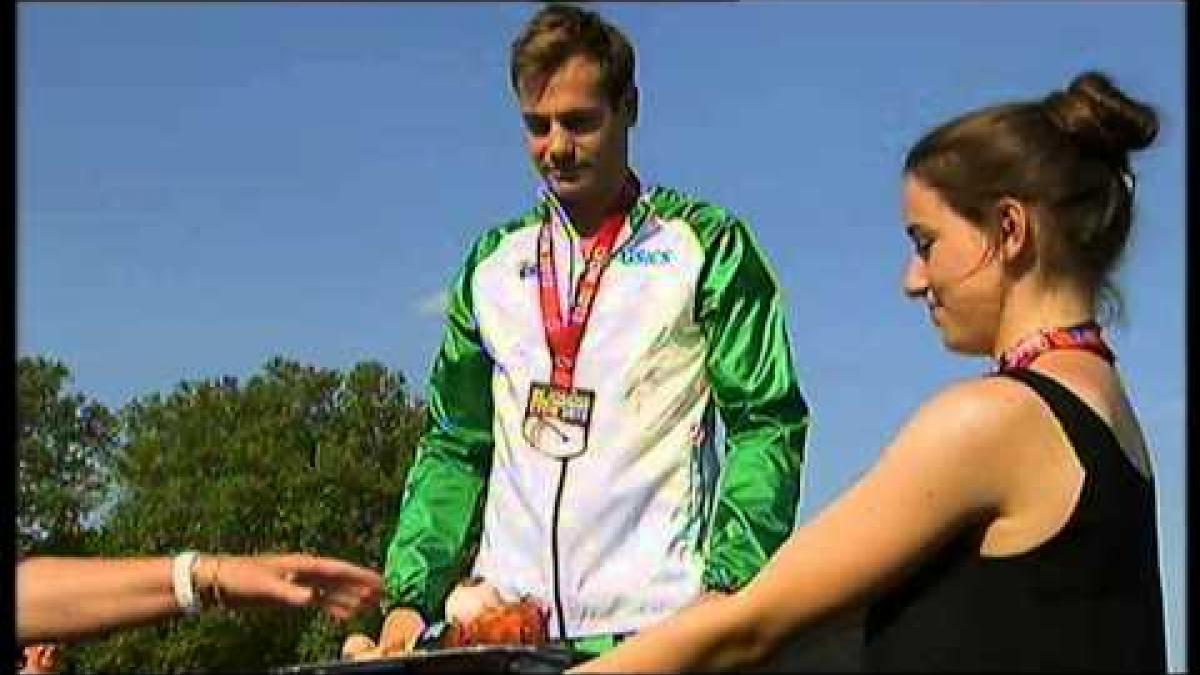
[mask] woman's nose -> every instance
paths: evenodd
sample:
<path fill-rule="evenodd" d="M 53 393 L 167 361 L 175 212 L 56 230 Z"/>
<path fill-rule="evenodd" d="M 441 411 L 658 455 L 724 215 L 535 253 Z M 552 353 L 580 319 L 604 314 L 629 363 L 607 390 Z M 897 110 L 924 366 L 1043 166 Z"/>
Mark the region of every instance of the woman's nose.
<path fill-rule="evenodd" d="M 902 283 L 903 292 L 907 297 L 916 299 L 925 295 L 928 289 L 928 281 L 925 272 L 924 262 L 917 255 L 912 255 L 909 259 L 903 276 Z"/>

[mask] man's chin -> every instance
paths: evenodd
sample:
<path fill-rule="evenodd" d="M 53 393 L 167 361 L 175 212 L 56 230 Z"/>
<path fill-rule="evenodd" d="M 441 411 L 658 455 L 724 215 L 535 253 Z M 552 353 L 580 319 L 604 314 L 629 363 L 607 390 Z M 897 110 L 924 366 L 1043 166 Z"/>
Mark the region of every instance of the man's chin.
<path fill-rule="evenodd" d="M 565 205 L 574 206 L 587 201 L 590 193 L 585 184 L 574 182 L 569 182 L 551 181 L 551 186 L 559 199 Z"/>

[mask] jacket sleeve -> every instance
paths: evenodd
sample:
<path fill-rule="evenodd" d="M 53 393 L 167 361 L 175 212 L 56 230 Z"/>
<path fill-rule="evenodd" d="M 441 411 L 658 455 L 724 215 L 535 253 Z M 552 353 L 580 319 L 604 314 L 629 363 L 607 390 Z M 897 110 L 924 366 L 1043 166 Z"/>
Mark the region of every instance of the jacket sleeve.
<path fill-rule="evenodd" d="M 446 331 L 431 373 L 424 431 L 407 478 L 394 533 L 388 547 L 385 566 L 385 608 L 404 606 L 416 608 L 429 623 L 442 618 L 444 599 L 465 569 L 479 539 L 486 488 L 493 450 L 491 378 L 493 363 L 483 346 L 474 311 L 473 284 L 474 271 L 480 259 L 481 245 L 477 242 L 449 292 Z"/>
<path fill-rule="evenodd" d="M 714 229 L 706 247 L 706 260 L 700 281 L 698 310 L 708 343 L 706 365 L 715 401 L 725 427 L 725 452 L 705 549 L 702 582 L 707 590 L 733 591 L 749 582 L 792 531 L 801 494 L 809 412 L 794 373 L 779 284 L 745 223 L 729 216 L 721 226 Z"/>

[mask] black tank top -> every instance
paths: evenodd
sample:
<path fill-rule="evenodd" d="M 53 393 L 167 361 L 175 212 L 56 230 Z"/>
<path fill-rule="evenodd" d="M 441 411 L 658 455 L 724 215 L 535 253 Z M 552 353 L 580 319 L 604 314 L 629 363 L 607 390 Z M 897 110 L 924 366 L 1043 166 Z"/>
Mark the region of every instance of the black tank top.
<path fill-rule="evenodd" d="M 1088 406 L 1058 382 L 1028 369 L 1004 373 L 1032 388 L 1045 401 L 1062 426 L 1085 471 L 1081 493 L 1067 524 L 1051 539 L 1025 553 L 1002 557 L 983 557 L 978 553 L 985 526 L 968 527 L 872 604 L 867 613 L 865 663 L 870 671 L 1121 671 L 1162 672 L 1166 669 L 1164 625 L 1157 543 L 1154 486 L 1129 463 L 1110 427 Z"/>

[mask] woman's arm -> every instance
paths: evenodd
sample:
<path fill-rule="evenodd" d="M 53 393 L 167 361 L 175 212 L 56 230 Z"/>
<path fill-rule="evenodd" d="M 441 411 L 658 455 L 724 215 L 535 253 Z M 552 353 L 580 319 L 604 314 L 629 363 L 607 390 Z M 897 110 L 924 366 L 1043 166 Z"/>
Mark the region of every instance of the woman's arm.
<path fill-rule="evenodd" d="M 172 583 L 172 559 L 167 557 L 108 559 L 95 558 L 31 557 L 20 562 L 17 568 L 17 630 L 20 643 L 84 638 L 181 614 Z M 337 619 L 344 619 L 379 600 L 383 581 L 376 572 L 343 561 L 305 554 L 283 554 L 255 556 L 200 555 L 191 573 L 196 592 L 217 601 L 226 601 L 232 606 L 247 604 L 274 604 L 297 607 L 320 606 Z"/>
<path fill-rule="evenodd" d="M 1021 401 L 996 381 L 982 380 L 955 385 L 922 407 L 888 447 L 877 464 L 859 482 L 805 526 L 795 531 L 752 582 L 736 594 L 694 606 L 626 641 L 612 651 L 578 668 L 576 672 L 723 670 L 758 661 L 772 653 L 789 634 L 866 599 L 971 520 L 993 515 L 999 511 L 1009 474 L 1001 450 L 1011 442 L 1014 426 L 1023 414 Z"/>

